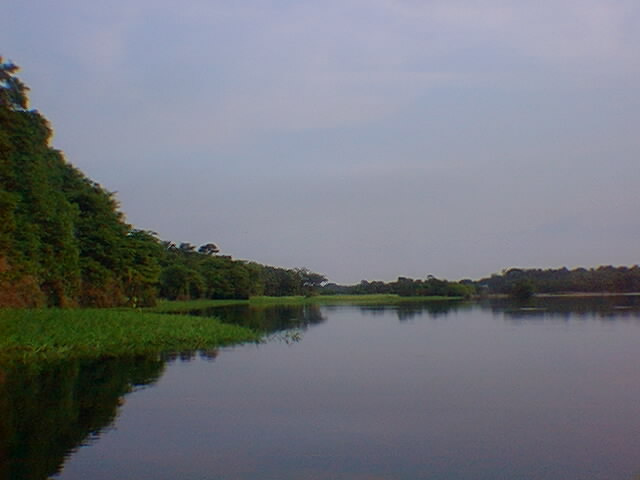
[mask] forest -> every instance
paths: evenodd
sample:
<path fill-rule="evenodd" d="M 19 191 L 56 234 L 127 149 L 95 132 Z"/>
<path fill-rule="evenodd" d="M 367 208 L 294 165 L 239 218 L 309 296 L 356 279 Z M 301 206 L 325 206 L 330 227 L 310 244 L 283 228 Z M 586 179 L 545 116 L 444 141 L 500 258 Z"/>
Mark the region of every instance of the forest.
<path fill-rule="evenodd" d="M 631 267 L 621 266 L 603 266 L 588 269 L 584 268 L 569 269 L 565 267 L 556 269 L 530 269 L 512 268 L 479 280 L 473 283 L 478 291 L 487 291 L 488 293 L 511 294 L 531 293 L 548 294 L 573 293 L 625 293 L 640 292 L 640 268 L 637 264 Z"/>
<path fill-rule="evenodd" d="M 476 291 L 473 282 L 456 282 L 439 279 L 429 274 L 426 279 L 415 279 L 404 277 L 398 277 L 395 282 L 372 281 L 362 280 L 359 284 L 345 286 L 329 283 L 323 286 L 320 290 L 323 294 L 338 294 L 359 295 L 382 294 L 394 294 L 403 297 L 431 297 L 435 296 L 442 297 L 456 297 L 469 298 L 473 296 Z"/>
<path fill-rule="evenodd" d="M 244 299 L 254 296 L 280 296 L 322 294 L 395 294 L 401 296 L 431 296 L 470 297 L 477 294 L 509 294 L 525 297 L 534 293 L 609 292 L 640 292 L 640 266 L 620 267 L 606 266 L 588 269 L 525 269 L 513 268 L 477 281 L 467 280 L 453 282 L 428 276 L 424 279 L 399 278 L 394 282 L 366 281 L 346 286 L 328 282 L 325 276 L 303 268 L 287 269 L 238 260 L 221 254 L 217 245 L 211 242 L 200 246 L 161 240 L 153 231 L 137 229 L 127 223 L 112 192 L 87 177 L 65 159 L 64 154 L 50 145 L 52 129 L 46 118 L 36 110 L 28 108 L 28 89 L 16 75 L 19 67 L 0 58 L 0 306 L 18 307 L 65 306 L 151 306 L 159 299 Z"/>
<path fill-rule="evenodd" d="M 113 194 L 86 176 L 66 160 L 63 153 L 49 146 L 53 128 L 43 115 L 29 107 L 26 87 L 16 75 L 19 67 L 0 58 L 0 306 L 25 307 L 48 306 L 152 306 L 159 296 L 170 299 L 211 298 L 247 298 L 251 295 L 304 295 L 326 280 L 323 276 L 304 269 L 285 269 L 236 260 L 219 254 L 218 247 L 213 242 L 197 248 L 188 243 L 176 243 L 160 240 L 154 232 L 137 229 L 127 223 Z"/>
<path fill-rule="evenodd" d="M 470 297 L 480 295 L 507 295 L 520 298 L 527 298 L 533 294 L 620 293 L 640 293 L 640 267 L 635 265 L 631 267 L 601 266 L 589 269 L 583 268 L 533 269 L 511 268 L 479 280 L 466 279 L 456 282 L 438 279 L 429 274 L 424 280 L 400 277 L 394 282 L 372 281 L 362 280 L 358 285 L 339 285 L 332 283 L 325 284 L 319 290 L 324 294 L 395 294 L 401 296 L 427 296 Z"/>

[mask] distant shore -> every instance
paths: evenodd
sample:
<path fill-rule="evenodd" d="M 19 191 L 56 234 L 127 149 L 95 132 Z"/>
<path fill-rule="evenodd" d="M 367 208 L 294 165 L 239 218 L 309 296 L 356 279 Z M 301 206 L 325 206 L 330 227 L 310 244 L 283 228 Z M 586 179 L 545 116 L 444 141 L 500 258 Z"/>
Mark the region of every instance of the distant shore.
<path fill-rule="evenodd" d="M 144 309 L 145 311 L 166 313 L 171 312 L 184 312 L 190 310 L 236 305 L 244 305 L 257 306 L 274 305 L 333 304 L 377 305 L 408 303 L 454 301 L 459 301 L 465 299 L 461 297 L 431 296 L 401 296 L 393 294 L 382 294 L 346 295 L 336 294 L 334 295 L 295 296 L 271 297 L 267 296 L 253 297 L 245 300 L 203 299 L 170 301 L 166 300 L 158 302 L 157 306 Z"/>
<path fill-rule="evenodd" d="M 640 292 L 567 292 L 563 293 L 544 293 L 534 294 L 534 297 L 541 298 L 570 297 L 604 297 L 627 296 L 640 296 Z"/>

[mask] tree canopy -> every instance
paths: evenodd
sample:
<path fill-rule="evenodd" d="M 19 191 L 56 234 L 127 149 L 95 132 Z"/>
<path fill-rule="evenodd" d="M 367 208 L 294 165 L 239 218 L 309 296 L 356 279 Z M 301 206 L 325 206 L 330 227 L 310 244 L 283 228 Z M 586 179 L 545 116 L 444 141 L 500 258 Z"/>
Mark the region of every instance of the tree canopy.
<path fill-rule="evenodd" d="M 198 247 L 186 242 L 178 244 L 160 240 L 154 232 L 134 228 L 126 222 L 113 193 L 87 177 L 65 159 L 64 154 L 50 146 L 51 129 L 47 120 L 37 111 L 28 108 L 27 88 L 17 77 L 18 67 L 0 58 L 0 306 L 106 306 L 126 305 L 139 306 L 153 304 L 159 294 L 167 298 L 247 298 L 251 295 L 291 295 L 307 293 L 324 281 L 324 277 L 304 269 L 291 270 L 234 260 L 230 257 L 218 255 L 219 247 L 211 242 Z"/>
<path fill-rule="evenodd" d="M 521 294 L 523 285 L 532 292 L 539 293 L 573 293 L 578 292 L 595 293 L 616 292 L 621 293 L 640 292 L 640 268 L 637 264 L 631 267 L 621 266 L 601 266 L 589 269 L 581 268 L 569 269 L 565 267 L 554 269 L 532 269 L 510 268 L 474 283 L 480 288 L 486 288 L 491 293 L 511 294 L 517 296 Z"/>
<path fill-rule="evenodd" d="M 212 242 L 197 246 L 187 242 L 177 243 L 160 240 L 154 232 L 134 228 L 126 222 L 113 193 L 87 177 L 65 159 L 64 154 L 50 145 L 52 130 L 46 118 L 37 111 L 29 108 L 28 87 L 17 77 L 18 67 L 0 58 L 0 306 L 110 306 L 123 305 L 140 306 L 153 304 L 158 296 L 171 299 L 216 298 L 247 298 L 254 295 L 310 295 L 317 291 L 325 293 L 393 293 L 404 296 L 469 296 L 478 290 L 524 297 L 533 293 L 584 292 L 640 292 L 640 267 L 619 267 L 605 266 L 594 269 L 511 269 L 478 281 L 451 282 L 428 276 L 424 279 L 398 278 L 396 282 L 363 281 L 358 285 L 344 286 L 326 283 L 326 277 L 305 268 L 289 269 L 236 260 L 221 254 L 218 245 Z"/>

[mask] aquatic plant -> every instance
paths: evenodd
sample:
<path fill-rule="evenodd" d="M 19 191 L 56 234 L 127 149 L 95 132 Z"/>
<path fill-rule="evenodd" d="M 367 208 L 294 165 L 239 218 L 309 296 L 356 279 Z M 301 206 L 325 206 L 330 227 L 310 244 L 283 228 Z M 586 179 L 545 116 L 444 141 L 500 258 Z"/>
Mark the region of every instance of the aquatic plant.
<path fill-rule="evenodd" d="M 95 309 L 0 309 L 0 360 L 25 361 L 41 358 L 88 358 L 155 353 L 171 350 L 194 350 L 235 343 L 260 341 L 260 334 L 240 326 L 223 324 L 214 318 L 140 312 L 133 310 Z"/>

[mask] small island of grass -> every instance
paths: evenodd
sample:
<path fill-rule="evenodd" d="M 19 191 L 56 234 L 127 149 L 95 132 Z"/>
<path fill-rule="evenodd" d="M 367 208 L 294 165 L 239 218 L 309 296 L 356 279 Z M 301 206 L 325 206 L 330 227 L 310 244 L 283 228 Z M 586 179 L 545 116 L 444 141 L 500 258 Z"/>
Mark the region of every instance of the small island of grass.
<path fill-rule="evenodd" d="M 169 351 L 197 350 L 238 343 L 260 341 L 261 334 L 239 326 L 223 324 L 216 319 L 212 318 L 142 312 L 131 310 L 95 309 L 0 309 L 0 361 L 26 361 L 43 359 L 76 358 L 93 358 L 126 355 L 143 355 Z"/>

